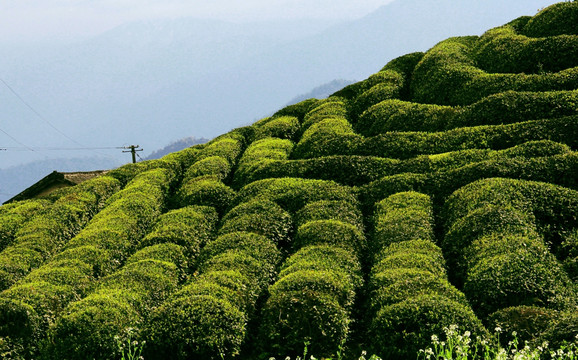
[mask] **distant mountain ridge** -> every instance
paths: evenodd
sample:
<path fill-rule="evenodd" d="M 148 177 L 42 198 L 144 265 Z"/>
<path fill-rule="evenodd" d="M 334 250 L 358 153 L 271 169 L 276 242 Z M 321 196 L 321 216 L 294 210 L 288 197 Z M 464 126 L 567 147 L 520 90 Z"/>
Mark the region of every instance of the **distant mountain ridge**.
<path fill-rule="evenodd" d="M 76 140 L 91 146 L 111 146 L 128 143 L 146 144 L 150 148 L 160 148 L 172 140 L 190 134 L 209 138 L 272 112 L 285 104 L 288 99 L 321 84 L 340 78 L 363 79 L 376 71 L 395 56 L 414 51 L 424 51 L 448 36 L 478 34 L 483 30 L 524 14 L 530 15 L 553 1 L 532 0 L 503 1 L 397 0 L 358 20 L 339 24 L 315 21 L 236 24 L 206 20 L 183 19 L 127 24 L 94 38 L 75 44 L 50 48 L 49 44 L 19 52 L 7 50 L 7 61 L 0 60 L 0 66 L 5 67 L 4 79 L 44 116 Z M 2 126 L 17 139 L 26 139 L 32 145 L 49 142 L 48 146 L 62 146 L 63 139 L 48 126 L 42 123 L 6 89 L 1 89 L 0 94 L 4 103 L 6 118 L 19 120 Z M 10 154 L 5 163 L 11 165 L 43 158 L 36 154 Z"/>

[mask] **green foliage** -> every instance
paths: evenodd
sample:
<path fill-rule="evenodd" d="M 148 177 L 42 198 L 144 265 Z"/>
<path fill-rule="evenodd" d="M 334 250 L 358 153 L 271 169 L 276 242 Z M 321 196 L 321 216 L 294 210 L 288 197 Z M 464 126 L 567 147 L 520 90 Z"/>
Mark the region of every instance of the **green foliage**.
<path fill-rule="evenodd" d="M 142 246 L 145 247 L 157 244 L 172 243 L 183 247 L 188 259 L 193 262 L 203 246 L 213 238 L 217 224 L 218 216 L 214 208 L 197 206 L 189 206 L 180 209 L 174 210 L 160 216 L 152 231 L 147 234 L 142 241 Z"/>
<path fill-rule="evenodd" d="M 293 154 L 293 158 L 312 158 L 316 157 L 340 154 L 349 154 L 351 148 L 357 143 L 361 142 L 363 138 L 354 133 L 350 123 L 344 117 L 335 117 L 331 118 L 326 118 L 310 126 L 305 132 L 296 146 Z"/>
<path fill-rule="evenodd" d="M 149 160 L 141 162 L 128 164 L 122 166 L 107 173 L 107 175 L 116 179 L 123 185 L 127 184 L 139 174 L 155 169 L 165 169 L 176 176 L 181 176 L 180 172 L 182 168 L 180 163 L 174 160 L 162 159 L 156 160 Z"/>
<path fill-rule="evenodd" d="M 356 127 L 361 134 L 365 136 L 373 136 L 391 131 L 440 131 L 448 128 L 448 124 L 455 115 L 456 109 L 449 106 L 442 106 L 430 104 L 421 104 L 403 101 L 396 99 L 382 101 L 372 106 L 362 113 Z"/>
<path fill-rule="evenodd" d="M 350 224 L 359 229 L 363 229 L 363 224 L 362 215 L 356 206 L 357 204 L 345 201 L 333 200 L 319 200 L 321 201 L 312 202 L 306 205 L 295 214 L 295 223 L 299 226 L 311 221 L 322 220 L 335 220 Z"/>
<path fill-rule="evenodd" d="M 288 106 L 276 112 L 272 117 L 291 116 L 296 117 L 301 123 L 305 115 L 310 109 L 314 107 L 318 104 L 320 100 L 314 99 L 307 99 L 296 104 Z"/>
<path fill-rule="evenodd" d="M 322 100 L 311 99 L 280 109 L 275 115 L 161 159 L 123 166 L 100 177 L 35 200 L 0 206 L 0 355 L 31 359 L 115 359 L 128 354 L 118 344 L 136 340 L 147 359 L 242 359 L 309 354 L 341 359 L 365 347 L 387 359 L 410 358 L 429 343 L 430 336 L 446 332 L 445 344 L 436 339 L 423 356 L 453 358 L 458 345 L 472 351 L 483 350 L 495 357 L 526 339 L 535 345 L 546 339 L 557 347 L 575 339 L 578 260 L 578 117 L 577 8 L 574 2 L 552 5 L 533 17 L 521 17 L 478 36 L 449 38 L 424 53 L 409 54 L 390 61 L 381 71 Z M 485 338 L 487 334 L 477 316 L 487 325 L 519 333 L 506 348 L 461 343 L 472 334 L 457 335 L 457 325 Z"/>
<path fill-rule="evenodd" d="M 15 234 L 11 245 L 5 248 L 0 254 L 0 289 L 5 289 L 12 285 L 59 251 L 76 234 L 83 228 L 97 211 L 102 207 L 104 203 L 119 187 L 118 181 L 108 177 L 102 177 L 90 181 L 75 188 L 51 205 L 45 208 L 40 214 L 24 224 Z"/>
<path fill-rule="evenodd" d="M 341 90 L 333 94 L 333 97 L 345 99 L 351 101 L 358 97 L 375 86 L 379 84 L 393 84 L 403 79 L 397 71 L 399 69 L 381 69 L 383 70 L 372 75 L 367 79 L 347 86 Z"/>
<path fill-rule="evenodd" d="M 341 145 L 334 143 L 333 148 L 339 150 L 338 154 L 376 155 L 393 158 L 406 159 L 423 154 L 435 154 L 466 149 L 489 149 L 498 150 L 522 144 L 529 141 L 549 140 L 565 144 L 573 148 L 577 148 L 576 139 L 578 132 L 578 120 L 575 116 L 550 119 L 528 121 L 512 124 L 466 127 L 440 132 L 429 133 L 425 132 L 390 132 L 372 137 L 355 140 L 353 148 L 349 145 L 343 145 L 351 142 L 349 138 L 340 139 Z"/>
<path fill-rule="evenodd" d="M 345 103 L 341 98 L 337 97 L 332 97 L 325 99 L 318 102 L 315 107 L 310 110 L 305 116 L 302 125 L 301 129 L 301 133 L 303 133 L 309 129 L 313 125 L 325 119 L 330 118 L 345 118 L 347 114 L 347 109 Z"/>
<path fill-rule="evenodd" d="M 379 179 L 394 172 L 399 160 L 381 158 L 373 156 L 338 155 L 336 156 L 327 156 L 301 160 L 282 160 L 262 162 L 256 167 L 253 170 L 250 177 L 252 181 L 269 178 L 292 177 L 313 179 L 330 180 L 337 182 L 344 185 L 355 186 L 361 185 L 371 181 Z"/>
<path fill-rule="evenodd" d="M 368 184 L 360 189 L 360 200 L 366 206 L 395 193 L 405 191 L 419 191 L 433 196 L 435 201 L 440 203 L 454 191 L 472 182 L 482 179 L 498 177 L 547 181 L 571 188 L 576 188 L 576 178 L 570 175 L 575 167 L 578 159 L 574 153 L 570 154 L 531 159 L 519 158 L 490 160 L 472 164 L 455 169 L 427 174 L 419 174 L 405 173 L 386 177 L 382 179 Z"/>
<path fill-rule="evenodd" d="M 562 2 L 549 6 L 530 19 L 522 31 L 526 35 L 534 37 L 539 37 L 554 36 L 563 34 L 574 35 L 578 35 L 578 31 L 575 26 L 578 21 L 578 4 L 574 2 Z"/>
<path fill-rule="evenodd" d="M 340 185 L 331 181 L 300 179 L 301 178 L 284 178 L 280 179 L 265 179 L 254 182 L 242 188 L 239 192 L 235 202 L 239 203 L 248 201 L 255 198 L 261 198 L 270 200 L 275 202 L 287 211 L 294 213 L 308 203 L 321 200 L 342 200 L 355 203 L 356 201 L 351 189 Z"/>
<path fill-rule="evenodd" d="M 11 245 L 17 232 L 35 215 L 39 214 L 51 204 L 49 201 L 43 200 L 27 200 L 11 204 L 10 206 L 6 206 L 1 207 L 0 218 L 0 251 L 4 250 L 7 246 Z"/>
<path fill-rule="evenodd" d="M 348 336 L 351 313 L 355 298 L 363 282 L 358 259 L 354 254 L 360 254 L 365 248 L 365 238 L 361 230 L 361 224 L 357 222 L 359 211 L 353 206 L 346 206 L 347 202 L 341 201 L 322 200 L 307 203 L 298 213 L 297 217 L 299 226 L 294 239 L 293 248 L 298 251 L 285 261 L 278 279 L 269 289 L 269 297 L 262 312 L 261 335 L 264 351 L 276 354 L 294 354 L 301 350 L 302 341 L 310 341 L 316 352 L 326 355 L 335 354 Z"/>
<path fill-rule="evenodd" d="M 174 161 L 181 165 L 181 168 L 183 171 L 188 168 L 194 163 L 198 153 L 201 151 L 205 144 L 200 144 L 185 149 L 183 150 L 171 153 L 163 157 L 163 160 Z"/>
<path fill-rule="evenodd" d="M 215 176 L 218 180 L 222 181 L 226 179 L 229 174 L 231 170 L 231 166 L 229 162 L 224 158 L 220 156 L 210 156 L 196 162 L 191 166 L 187 170 L 184 177 L 184 183 L 191 179 L 202 176 Z"/>
<path fill-rule="evenodd" d="M 350 115 L 353 121 L 367 109 L 372 106 L 380 102 L 388 99 L 399 98 L 401 94 L 404 83 L 404 79 L 401 74 L 390 70 L 386 70 L 379 73 L 381 76 L 381 82 L 377 84 L 355 97 L 350 106 Z"/>
<path fill-rule="evenodd" d="M 38 348 L 41 337 L 34 334 L 45 334 L 49 326 L 60 319 L 66 306 L 82 298 L 94 282 L 95 278 L 112 273 L 134 251 L 140 239 L 160 214 L 175 174 L 164 168 L 158 168 L 139 174 L 122 190 L 108 198 L 106 207 L 98 213 L 82 231 L 65 245 L 65 255 L 46 263 L 40 268 L 31 272 L 21 283 L 0 293 L 0 298 L 16 301 L 33 307 L 39 321 L 29 322 L 32 328 L 25 330 L 29 335 L 21 340 L 30 351 Z M 109 316 L 115 313 L 116 305 L 111 308 L 103 305 Z M 119 301 L 120 307 L 125 306 L 121 297 L 114 295 L 114 299 Z M 71 351 L 67 344 L 64 351 Z M 0 312 L 12 310 L 0 308 Z M 101 351 L 98 346 L 95 351 Z M 126 292 L 121 291 L 123 297 Z"/>
<path fill-rule="evenodd" d="M 510 90 L 521 91 L 542 91 L 573 90 L 577 87 L 576 83 L 578 70 L 574 67 L 554 73 L 528 74 L 511 74 L 487 73 L 476 66 L 473 54 L 477 39 L 476 37 L 462 37 L 460 38 L 453 38 L 443 41 L 427 52 L 414 71 L 411 92 L 413 101 L 424 103 L 432 103 L 440 105 L 468 105 L 490 95 Z M 568 65 L 555 65 L 559 67 Z"/>
<path fill-rule="evenodd" d="M 263 199 L 255 200 L 240 204 L 227 213 L 223 218 L 221 227 L 218 233 L 225 234 L 235 232 L 250 232 L 262 235 L 266 237 L 275 244 L 281 243 L 289 241 L 289 236 L 293 227 L 291 216 L 276 203 Z"/>
<path fill-rule="evenodd" d="M 553 254 L 549 252 L 540 231 L 550 238 L 556 238 L 554 232 L 564 232 L 575 226 L 575 212 L 578 207 L 578 197 L 575 191 L 545 183 L 504 179 L 489 179 L 472 183 L 456 191 L 446 202 L 447 235 L 444 244 L 450 254 L 464 253 L 457 257 L 458 280 L 464 279 L 464 291 L 477 312 L 484 317 L 498 310 L 513 306 L 525 305 L 559 309 L 575 308 L 575 288 Z M 545 229 L 541 227 L 542 220 L 550 225 Z"/>
<path fill-rule="evenodd" d="M 576 60 L 578 39 L 575 35 L 564 35 L 536 39 L 517 34 L 511 26 L 505 26 L 487 31 L 480 39 L 474 56 L 478 67 L 489 73 L 528 73 L 555 72 L 574 67 L 578 65 Z"/>
<path fill-rule="evenodd" d="M 311 341 L 311 351 L 318 354 L 331 354 L 336 352 L 339 344 L 347 338 L 351 321 L 347 310 L 343 308 L 333 296 L 305 288 L 292 292 L 277 292 L 270 288 L 271 295 L 262 312 L 263 320 L 261 331 L 264 337 L 263 344 L 270 354 L 284 355 L 299 354 L 303 348 L 303 341 Z"/>
<path fill-rule="evenodd" d="M 464 294 L 448 282 L 448 280 L 439 274 L 433 273 L 427 269 L 417 268 L 390 267 L 379 271 L 374 268 L 375 274 L 372 275 L 369 286 L 371 290 L 370 297 L 370 309 L 376 312 L 382 307 L 402 302 L 409 298 L 425 295 L 439 295 L 468 307 L 468 302 Z M 408 253 L 412 256 L 416 255 Z"/>
<path fill-rule="evenodd" d="M 286 275 L 302 271 L 320 271 L 338 273 L 342 274 L 355 289 L 360 289 L 363 284 L 363 280 L 360 263 L 356 256 L 352 252 L 345 249 L 327 244 L 308 246 L 302 248 L 296 252 L 284 262 L 278 277 L 282 278 Z"/>
<path fill-rule="evenodd" d="M 233 182 L 236 187 L 239 187 L 255 180 L 255 176 L 254 174 L 259 172 L 259 170 L 276 160 L 287 160 L 293 148 L 293 143 L 285 138 L 285 140 L 274 138 L 267 138 L 253 142 L 246 150 L 240 160 L 238 168 L 235 174 Z"/>
<path fill-rule="evenodd" d="M 393 195 L 379 202 L 375 206 L 373 225 L 372 247 L 373 253 L 379 251 L 389 245 L 394 243 L 416 239 L 434 241 L 433 226 L 433 214 L 431 201 L 427 195 L 416 193 L 407 192 Z"/>
<path fill-rule="evenodd" d="M 255 136 L 255 140 L 271 137 L 292 140 L 296 135 L 300 128 L 300 124 L 298 118 L 293 116 L 284 116 L 280 117 L 274 117 L 267 120 L 254 125 L 257 126 Z"/>
<path fill-rule="evenodd" d="M 409 298 L 395 304 L 382 307 L 374 318 L 368 331 L 368 335 L 372 341 L 371 351 L 382 354 L 384 359 L 413 358 L 419 349 L 429 344 L 432 335 L 441 333 L 444 328 L 456 323 L 463 327 L 469 329 L 475 334 L 484 336 L 485 330 L 470 308 L 441 295 L 422 295 Z"/>
<path fill-rule="evenodd" d="M 356 226 L 337 220 L 316 220 L 305 223 L 298 228 L 295 237 L 293 245 L 294 249 L 298 249 L 305 246 L 313 245 L 328 244 L 352 250 L 359 254 L 365 249 L 366 243 L 364 235 Z"/>
<path fill-rule="evenodd" d="M 540 334 L 547 330 L 550 326 L 558 320 L 559 316 L 557 311 L 535 306 L 525 306 L 520 306 L 512 307 L 501 309 L 494 313 L 488 318 L 489 328 L 493 329 L 497 327 L 501 329 L 504 334 L 516 333 L 519 340 L 524 342 L 534 340 L 536 334 Z M 505 346 L 505 341 L 509 340 L 506 336 L 500 339 Z"/>
<path fill-rule="evenodd" d="M 174 298 L 153 311 L 148 322 L 150 326 L 147 333 L 149 341 L 145 353 L 145 359 L 189 359 L 192 353 L 203 359 L 220 359 L 222 355 L 228 358 L 237 355 L 245 334 L 246 315 L 225 299 L 209 295 L 195 295 Z"/>
<path fill-rule="evenodd" d="M 396 72 L 403 76 L 404 81 L 399 93 L 400 99 L 409 100 L 409 95 L 413 73 L 414 69 L 421 60 L 425 54 L 421 52 L 416 52 L 407 54 L 394 59 L 387 63 L 380 71 L 386 71 L 388 70 Z"/>
<path fill-rule="evenodd" d="M 217 177 L 211 176 L 203 176 L 192 179 L 183 185 L 178 191 L 177 195 L 182 206 L 192 205 L 196 205 L 214 207 L 219 213 L 223 213 L 225 209 L 229 207 L 232 200 L 235 196 L 235 191 L 220 181 Z"/>
<path fill-rule="evenodd" d="M 200 263 L 205 264 L 211 259 L 221 254 L 234 250 L 244 251 L 245 253 L 253 258 L 263 262 L 270 262 L 275 265 L 279 260 L 280 255 L 278 249 L 270 240 L 259 234 L 247 232 L 234 232 L 220 236 L 205 247 L 202 252 Z"/>

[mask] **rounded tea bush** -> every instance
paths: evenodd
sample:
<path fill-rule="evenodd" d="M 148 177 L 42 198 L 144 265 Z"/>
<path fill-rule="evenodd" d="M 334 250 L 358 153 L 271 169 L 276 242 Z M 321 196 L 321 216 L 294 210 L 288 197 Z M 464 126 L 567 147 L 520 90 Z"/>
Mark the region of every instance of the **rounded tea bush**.
<path fill-rule="evenodd" d="M 201 254 L 199 263 L 204 263 L 212 258 L 228 251 L 237 250 L 243 251 L 252 257 L 260 261 L 267 262 L 276 263 L 280 257 L 279 251 L 273 242 L 264 236 L 259 234 L 248 232 L 232 232 L 220 236 L 206 245 Z"/>
<path fill-rule="evenodd" d="M 303 352 L 304 341 L 310 341 L 309 352 L 318 356 L 329 356 L 337 352 L 341 343 L 347 338 L 351 321 L 347 310 L 342 307 L 334 297 L 313 291 L 305 289 L 292 292 L 273 292 L 262 310 L 262 321 L 260 333 L 264 349 L 269 355 L 286 356 L 295 356 Z"/>
<path fill-rule="evenodd" d="M 575 2 L 560 2 L 544 9 L 531 19 L 527 23 L 522 32 L 528 36 L 535 37 L 539 37 L 554 36 L 563 34 L 574 35 L 578 35 L 578 30 L 576 26 L 578 22 L 578 4 Z"/>
<path fill-rule="evenodd" d="M 409 298 L 424 295 L 440 295 L 464 305 L 468 308 L 469 304 L 464 294 L 448 282 L 446 278 L 422 269 L 412 268 L 393 268 L 372 274 L 369 285 L 372 290 L 370 294 L 370 308 L 377 311 L 382 307 L 402 302 Z"/>
<path fill-rule="evenodd" d="M 274 243 L 286 242 L 290 240 L 289 237 L 293 226 L 291 216 L 277 204 L 266 199 L 258 199 L 243 203 L 234 208 L 225 215 L 222 220 L 222 225 L 219 231 L 220 235 L 234 232 L 251 232 L 265 236 Z"/>
<path fill-rule="evenodd" d="M 144 355 L 146 359 L 189 359 L 193 358 L 204 359 L 229 359 L 239 354 L 241 346 L 245 337 L 247 319 L 245 314 L 226 300 L 207 295 L 196 295 L 185 297 L 180 296 L 166 302 L 152 312 L 149 318 L 145 332 L 148 340 Z"/>
<path fill-rule="evenodd" d="M 213 175 L 222 181 L 227 178 L 231 170 L 231 166 L 229 162 L 224 158 L 220 156 L 211 156 L 198 161 L 188 168 L 185 174 L 184 179 L 185 182 L 196 177 L 209 175 Z"/>
<path fill-rule="evenodd" d="M 370 353 L 378 353 L 385 359 L 407 359 L 414 358 L 420 349 L 426 348 L 431 342 L 431 336 L 442 334 L 444 328 L 454 324 L 463 329 L 467 329 L 475 335 L 486 335 L 483 325 L 470 308 L 440 295 L 424 295 L 408 298 L 404 301 L 381 308 L 371 323 L 368 333 L 368 339 L 370 343 Z"/>
<path fill-rule="evenodd" d="M 308 222 L 298 228 L 293 244 L 293 249 L 298 249 L 306 246 L 327 244 L 337 246 L 356 251 L 359 254 L 366 248 L 366 242 L 363 234 L 356 226 L 336 220 L 317 220 Z"/>
<path fill-rule="evenodd" d="M 180 189 L 178 193 L 181 205 L 185 206 L 190 205 L 200 205 L 213 207 L 220 213 L 224 212 L 235 196 L 235 191 L 217 179 L 218 178 L 210 177 L 201 177 L 195 178 L 184 184 Z"/>

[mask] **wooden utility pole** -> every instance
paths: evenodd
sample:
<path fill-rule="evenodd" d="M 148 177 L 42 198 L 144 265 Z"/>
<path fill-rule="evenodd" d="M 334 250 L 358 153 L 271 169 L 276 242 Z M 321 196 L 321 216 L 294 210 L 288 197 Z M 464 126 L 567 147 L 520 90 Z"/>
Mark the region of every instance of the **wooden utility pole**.
<path fill-rule="evenodd" d="M 132 155 L 132 162 L 135 163 L 136 163 L 136 152 L 139 151 L 143 151 L 143 149 L 138 149 L 141 147 L 138 145 L 131 145 L 127 147 L 124 147 L 124 149 L 131 149 L 127 151 L 123 151 L 123 153 L 128 153 L 129 151 Z"/>

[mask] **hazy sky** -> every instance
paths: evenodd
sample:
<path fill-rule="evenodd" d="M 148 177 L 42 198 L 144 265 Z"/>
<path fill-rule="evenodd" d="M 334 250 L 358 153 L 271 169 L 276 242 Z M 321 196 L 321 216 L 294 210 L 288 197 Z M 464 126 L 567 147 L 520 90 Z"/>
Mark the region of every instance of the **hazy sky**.
<path fill-rule="evenodd" d="M 189 16 L 238 21 L 294 18 L 356 19 L 393 0 L 0 0 L 0 40 L 18 40 L 94 34 L 131 20 Z"/>

